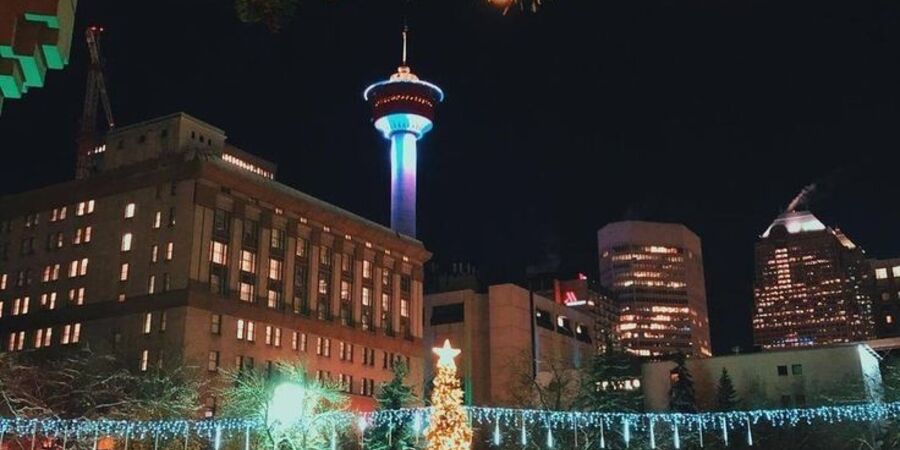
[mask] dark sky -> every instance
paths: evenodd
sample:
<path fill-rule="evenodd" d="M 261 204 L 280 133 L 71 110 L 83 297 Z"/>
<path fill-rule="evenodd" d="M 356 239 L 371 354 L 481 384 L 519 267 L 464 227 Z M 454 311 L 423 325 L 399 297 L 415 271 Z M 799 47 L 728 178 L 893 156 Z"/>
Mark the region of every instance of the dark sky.
<path fill-rule="evenodd" d="M 519 279 L 525 266 L 558 254 L 567 269 L 596 273 L 596 230 L 606 223 L 628 217 L 683 222 L 703 238 L 714 348 L 718 353 L 750 342 L 752 247 L 756 237 L 804 185 L 823 180 L 812 208 L 827 224 L 840 227 L 875 257 L 900 256 L 899 159 L 900 139 L 900 5 L 896 1 L 646 0 L 547 0 L 540 12 L 501 15 L 479 0 L 421 0 L 412 4 L 411 62 L 415 72 L 443 87 L 447 94 L 433 130 L 420 145 L 419 236 L 439 260 L 464 259 L 478 263 L 494 281 Z M 50 74 L 46 88 L 31 91 L 23 101 L 7 102 L 0 124 L 4 157 L 0 193 L 17 192 L 68 179 L 73 172 L 74 136 L 84 90 L 86 53 L 81 36 L 87 23 L 103 23 L 110 92 L 117 123 L 125 124 L 181 110 L 225 129 L 231 143 L 280 163 L 279 180 L 383 224 L 388 218 L 388 164 L 385 144 L 371 127 L 361 89 L 394 71 L 399 58 L 400 0 L 304 0 L 295 20 L 280 35 L 236 20 L 230 0 L 82 0 L 78 14 L 77 43 L 68 69 Z"/>

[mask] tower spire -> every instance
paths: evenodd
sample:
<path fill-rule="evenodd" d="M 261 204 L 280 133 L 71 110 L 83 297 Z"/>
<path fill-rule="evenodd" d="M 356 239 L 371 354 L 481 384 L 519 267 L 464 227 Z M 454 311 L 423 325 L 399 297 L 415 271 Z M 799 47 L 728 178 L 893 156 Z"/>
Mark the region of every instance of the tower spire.
<path fill-rule="evenodd" d="M 402 60 L 401 65 L 406 67 L 407 63 L 407 51 L 408 31 L 408 27 L 404 18 L 404 24 L 402 32 Z"/>

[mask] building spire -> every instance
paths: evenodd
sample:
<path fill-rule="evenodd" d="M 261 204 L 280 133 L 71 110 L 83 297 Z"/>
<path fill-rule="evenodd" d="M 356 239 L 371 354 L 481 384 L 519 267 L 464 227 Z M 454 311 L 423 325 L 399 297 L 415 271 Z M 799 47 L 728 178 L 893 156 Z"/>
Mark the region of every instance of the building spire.
<path fill-rule="evenodd" d="M 402 60 L 401 65 L 406 67 L 407 63 L 407 49 L 408 31 L 408 27 L 406 24 L 404 18 L 404 25 L 402 33 Z"/>

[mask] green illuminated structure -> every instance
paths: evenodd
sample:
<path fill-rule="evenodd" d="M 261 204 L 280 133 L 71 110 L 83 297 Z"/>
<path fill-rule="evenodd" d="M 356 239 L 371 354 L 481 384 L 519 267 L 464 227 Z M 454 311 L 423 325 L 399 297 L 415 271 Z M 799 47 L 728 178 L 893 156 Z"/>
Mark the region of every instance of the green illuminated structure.
<path fill-rule="evenodd" d="M 75 10 L 78 0 L 1 0 L 0 5 L 0 113 L 5 99 L 19 99 L 31 88 L 38 88 L 44 86 L 47 70 L 61 70 L 68 64 L 71 46 Z"/>

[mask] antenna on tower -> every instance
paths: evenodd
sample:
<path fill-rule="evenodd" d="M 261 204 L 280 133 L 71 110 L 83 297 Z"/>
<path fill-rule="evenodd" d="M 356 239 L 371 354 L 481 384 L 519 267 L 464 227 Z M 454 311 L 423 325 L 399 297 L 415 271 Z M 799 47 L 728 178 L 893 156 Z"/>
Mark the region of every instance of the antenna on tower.
<path fill-rule="evenodd" d="M 408 27 L 406 23 L 406 19 L 404 17 L 404 25 L 402 33 L 402 65 L 405 66 L 407 65 L 407 49 L 408 31 Z"/>

